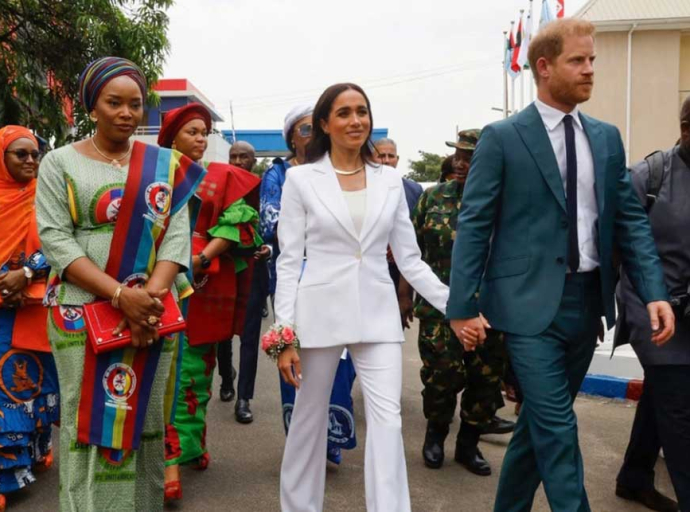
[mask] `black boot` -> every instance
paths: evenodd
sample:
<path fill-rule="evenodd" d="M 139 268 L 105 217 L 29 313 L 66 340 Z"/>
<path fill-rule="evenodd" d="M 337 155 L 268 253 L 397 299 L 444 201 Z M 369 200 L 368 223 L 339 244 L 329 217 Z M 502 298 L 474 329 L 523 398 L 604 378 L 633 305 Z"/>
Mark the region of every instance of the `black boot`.
<path fill-rule="evenodd" d="M 426 466 L 433 469 L 438 469 L 443 465 L 444 457 L 444 442 L 449 430 L 449 425 L 439 424 L 429 421 L 427 427 L 423 449 L 423 458 Z"/>
<path fill-rule="evenodd" d="M 487 476 L 491 475 L 491 468 L 489 464 L 483 456 L 478 447 L 480 432 L 477 426 L 462 422 L 457 438 L 455 454 L 455 460 L 464 466 L 472 473 L 482 476 Z"/>

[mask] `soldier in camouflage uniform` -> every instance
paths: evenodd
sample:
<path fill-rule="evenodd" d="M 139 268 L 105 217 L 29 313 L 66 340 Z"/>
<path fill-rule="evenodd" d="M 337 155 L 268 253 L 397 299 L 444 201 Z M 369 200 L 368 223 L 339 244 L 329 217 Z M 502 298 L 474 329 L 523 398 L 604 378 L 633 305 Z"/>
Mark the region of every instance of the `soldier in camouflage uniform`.
<path fill-rule="evenodd" d="M 418 345 L 423 365 L 420 373 L 424 388 L 422 392 L 424 413 L 428 422 L 423 454 L 426 466 L 433 468 L 440 468 L 444 459 L 443 444 L 455 411 L 458 394 L 464 390 L 461 402 L 461 425 L 456 444 L 455 459 L 474 473 L 485 476 L 491 474 L 491 468 L 478 449 L 479 435 L 494 422 L 492 432 L 501 433 L 512 431 L 514 424 L 495 417 L 496 410 L 502 406 L 501 381 L 505 369 L 506 355 L 502 334 L 489 330 L 487 341 L 472 352 L 466 352 L 442 314 L 417 294 L 414 313 L 420 321 Z M 422 195 L 413 213 L 412 219 L 424 260 L 444 283 L 449 284 L 452 252 L 464 184 L 469 168 L 469 163 L 479 136 L 479 130 L 466 130 L 459 133 L 457 143 L 447 143 L 457 149 L 453 161 L 453 172 L 447 176 L 447 181 L 426 190 Z"/>

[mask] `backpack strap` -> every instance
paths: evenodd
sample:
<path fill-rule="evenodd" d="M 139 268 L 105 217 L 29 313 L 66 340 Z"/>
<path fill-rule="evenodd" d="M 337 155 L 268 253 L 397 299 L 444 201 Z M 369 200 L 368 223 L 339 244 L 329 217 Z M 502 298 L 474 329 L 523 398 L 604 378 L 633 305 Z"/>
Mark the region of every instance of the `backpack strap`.
<path fill-rule="evenodd" d="M 658 197 L 662 185 L 664 172 L 664 156 L 662 151 L 658 150 L 645 157 L 645 160 L 649 168 L 649 174 L 647 182 L 646 204 L 645 209 L 649 214 Z"/>

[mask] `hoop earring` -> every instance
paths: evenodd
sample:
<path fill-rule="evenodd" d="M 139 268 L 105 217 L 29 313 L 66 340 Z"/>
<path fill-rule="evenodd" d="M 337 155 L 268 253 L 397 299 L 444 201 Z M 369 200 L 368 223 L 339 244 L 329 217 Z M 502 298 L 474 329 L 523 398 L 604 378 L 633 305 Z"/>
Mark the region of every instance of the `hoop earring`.
<path fill-rule="evenodd" d="M 89 114 L 89 119 L 95 124 L 97 124 L 98 119 L 97 118 L 95 115 L 91 114 Z"/>

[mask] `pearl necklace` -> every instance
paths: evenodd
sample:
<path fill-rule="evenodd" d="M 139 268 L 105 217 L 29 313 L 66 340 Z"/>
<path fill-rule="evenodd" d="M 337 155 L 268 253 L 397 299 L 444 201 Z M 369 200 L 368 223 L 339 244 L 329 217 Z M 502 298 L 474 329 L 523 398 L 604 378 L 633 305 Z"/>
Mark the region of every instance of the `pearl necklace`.
<path fill-rule="evenodd" d="M 365 165 L 362 165 L 362 166 L 354 170 L 350 171 L 344 171 L 334 168 L 334 170 L 337 174 L 345 176 L 351 176 L 356 174 L 363 170 L 365 167 Z"/>
<path fill-rule="evenodd" d="M 98 147 L 95 142 L 94 138 L 92 136 L 91 141 L 93 146 L 97 153 L 106 160 L 110 160 L 109 164 L 120 170 L 122 166 L 119 162 L 129 156 L 131 152 L 133 147 L 131 143 L 129 143 L 127 151 L 119 158 L 115 157 L 112 158 L 104 154 Z"/>

